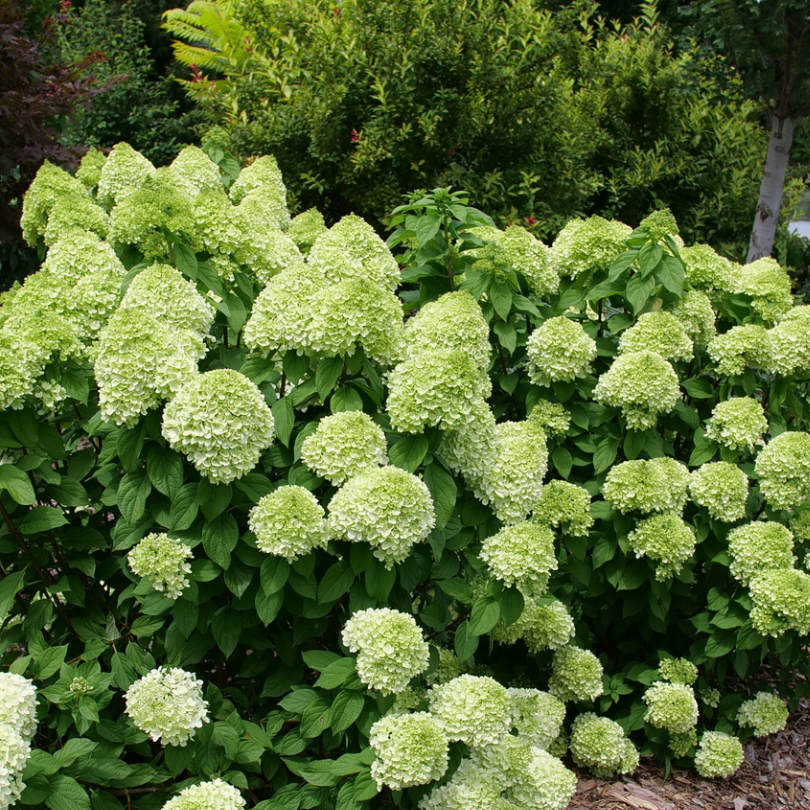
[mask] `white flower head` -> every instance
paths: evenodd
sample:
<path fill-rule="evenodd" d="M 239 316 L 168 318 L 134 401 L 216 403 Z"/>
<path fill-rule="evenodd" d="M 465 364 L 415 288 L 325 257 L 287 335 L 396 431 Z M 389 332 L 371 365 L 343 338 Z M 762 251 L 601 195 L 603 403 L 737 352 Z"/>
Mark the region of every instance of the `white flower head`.
<path fill-rule="evenodd" d="M 35 734 L 37 725 L 36 710 L 38 703 L 36 695 L 36 689 L 32 681 L 18 674 L 0 672 L 0 723 L 10 725 L 25 741 L 30 741 Z"/>
<path fill-rule="evenodd" d="M 190 584 L 187 575 L 191 573 L 191 565 L 188 561 L 193 555 L 190 547 L 180 541 L 165 534 L 149 533 L 127 555 L 129 567 L 136 575 L 148 578 L 156 590 L 162 592 L 171 599 L 177 599 Z"/>
<path fill-rule="evenodd" d="M 239 810 L 247 805 L 238 789 L 218 778 L 211 781 L 205 782 L 185 788 L 175 797 L 171 799 L 163 806 L 163 810 Z"/>

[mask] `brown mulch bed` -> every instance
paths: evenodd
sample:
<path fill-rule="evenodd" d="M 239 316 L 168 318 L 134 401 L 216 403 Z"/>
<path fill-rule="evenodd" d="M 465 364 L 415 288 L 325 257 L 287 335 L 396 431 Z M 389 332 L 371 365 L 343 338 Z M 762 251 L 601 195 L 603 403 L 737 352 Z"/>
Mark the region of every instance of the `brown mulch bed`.
<path fill-rule="evenodd" d="M 673 771 L 665 780 L 663 768 L 649 758 L 643 758 L 640 767 L 633 776 L 611 781 L 598 780 L 581 773 L 577 790 L 568 810 L 786 810 L 810 810 L 810 705 L 803 700 L 798 710 L 791 716 L 785 731 L 764 739 L 755 739 L 745 747 L 746 760 L 734 776 L 725 780 L 711 780 L 700 778 L 695 772 Z"/>

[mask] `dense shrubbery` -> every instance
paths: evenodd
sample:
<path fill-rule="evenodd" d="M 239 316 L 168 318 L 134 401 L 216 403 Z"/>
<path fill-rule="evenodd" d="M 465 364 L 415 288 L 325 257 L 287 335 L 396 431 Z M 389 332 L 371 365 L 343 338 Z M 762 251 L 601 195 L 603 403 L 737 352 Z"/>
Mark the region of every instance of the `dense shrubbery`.
<path fill-rule="evenodd" d="M 352 211 L 374 221 L 384 217 L 410 190 L 445 185 L 468 188 L 474 202 L 501 222 L 528 220 L 535 234 L 549 239 L 574 215 L 597 214 L 635 224 L 656 207 L 670 206 L 689 241 L 707 241 L 739 259 L 745 255 L 767 138 L 759 129 L 753 103 L 745 101 L 735 80 L 720 63 L 675 54 L 670 36 L 649 4 L 638 23 L 616 28 L 595 20 L 596 5 L 581 1 L 552 13 L 531 2 L 473 4 L 454 0 L 400 0 L 383 4 L 357 0 L 336 4 L 322 0 L 241 0 L 236 3 L 193 2 L 187 12 L 170 11 L 167 27 L 195 48 L 178 43 L 178 58 L 207 72 L 213 80 L 188 82 L 187 88 L 213 121 L 226 127 L 239 155 L 276 154 L 298 211 L 316 205 L 331 222 Z"/>
<path fill-rule="evenodd" d="M 42 270 L 3 297 L 0 309 L 0 504 L 0 612 L 2 796 L 33 807 L 147 810 L 357 808 L 388 802 L 431 810 L 465 807 L 549 810 L 566 806 L 576 784 L 562 757 L 603 776 L 634 771 L 641 751 L 720 777 L 736 771 L 745 739 L 784 727 L 787 697 L 792 708 L 808 688 L 792 678 L 808 662 L 804 637 L 810 632 L 808 368 L 809 308 L 794 306 L 786 273 L 771 259 L 740 268 L 701 245 L 685 247 L 669 212 L 650 215 L 638 230 L 596 217 L 568 222 L 551 249 L 517 226 L 500 231 L 461 194 L 439 189 L 396 210 L 388 248 L 358 216 L 326 230 L 316 211 L 289 220 L 282 178 L 272 157 L 241 170 L 213 139 L 204 151 L 188 146 L 171 166 L 158 170 L 127 145 L 86 157 L 76 178 L 46 163 L 26 196 L 23 224 L 30 243 L 48 247 Z"/>

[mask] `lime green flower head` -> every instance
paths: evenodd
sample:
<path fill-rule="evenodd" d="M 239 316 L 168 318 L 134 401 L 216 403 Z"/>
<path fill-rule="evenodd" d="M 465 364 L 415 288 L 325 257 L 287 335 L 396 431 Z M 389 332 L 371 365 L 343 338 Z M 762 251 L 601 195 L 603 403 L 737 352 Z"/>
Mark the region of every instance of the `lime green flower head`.
<path fill-rule="evenodd" d="M 638 765 L 639 759 L 638 752 L 632 742 L 625 737 L 624 731 L 619 724 L 605 717 L 600 717 L 591 712 L 577 715 L 571 727 L 570 749 L 573 760 L 578 766 L 587 768 L 598 777 L 604 779 L 617 774 L 629 774 L 634 772 Z"/>
<path fill-rule="evenodd" d="M 261 222 L 254 222 L 254 217 L 250 206 L 255 202 L 254 197 L 248 197 L 235 210 L 237 216 L 241 215 L 248 228 L 249 238 L 244 239 L 235 255 L 238 263 L 247 265 L 261 286 L 265 286 L 275 276 L 287 268 L 295 267 L 304 262 L 304 256 L 287 233 Z"/>
<path fill-rule="evenodd" d="M 4 765 L 0 771 L 0 801 L 5 809 L 14 805 L 21 796 L 26 787 L 21 777 L 31 754 L 30 743 L 26 740 L 11 726 L 0 722 L 0 756 Z"/>
<path fill-rule="evenodd" d="M 617 257 L 626 249 L 625 242 L 633 230 L 623 223 L 593 216 L 583 220 L 571 220 L 558 235 L 551 249 L 552 263 L 560 275 L 575 278 L 580 274 L 587 272 L 606 271 Z"/>
<path fill-rule="evenodd" d="M 706 427 L 706 437 L 731 450 L 746 450 L 753 453 L 757 445 L 765 445 L 762 436 L 769 429 L 762 405 L 756 399 L 749 397 L 736 397 L 718 403 L 714 408 Z"/>
<path fill-rule="evenodd" d="M 82 183 L 67 172 L 46 160 L 39 170 L 23 198 L 22 216 L 20 222 L 24 240 L 34 248 L 40 238 L 44 237 L 51 211 L 56 204 L 64 198 L 75 199 L 82 196 L 89 199 L 88 191 Z"/>
<path fill-rule="evenodd" d="M 602 680 L 603 668 L 597 657 L 591 652 L 573 645 L 569 645 L 556 650 L 553 657 L 552 672 L 548 689 L 550 693 L 565 702 L 581 702 L 594 700 L 604 692 Z"/>
<path fill-rule="evenodd" d="M 657 682 L 648 688 L 643 695 L 643 701 L 647 704 L 648 708 L 644 716 L 644 721 L 660 729 L 667 729 L 672 733 L 681 734 L 686 733 L 697 724 L 699 711 L 698 705 L 692 687 L 681 683 L 671 683 Z"/>
<path fill-rule="evenodd" d="M 299 214 L 292 219 L 287 233 L 292 239 L 303 254 L 308 255 L 312 246 L 319 235 L 327 230 L 323 216 L 316 208 L 312 208 Z"/>
<path fill-rule="evenodd" d="M 810 498 L 810 434 L 802 432 L 790 431 L 781 434 L 772 439 L 756 458 L 755 468 L 760 490 L 769 504 L 776 509 L 787 509 L 795 507 Z"/>
<path fill-rule="evenodd" d="M 764 571 L 771 569 L 791 569 L 797 559 L 793 554 L 793 535 L 786 527 L 780 524 L 766 521 L 757 521 L 739 527 L 731 531 L 728 536 L 729 552 L 732 558 L 730 569 L 732 575 L 744 585 L 748 585 L 752 579 Z"/>
<path fill-rule="evenodd" d="M 559 403 L 539 400 L 526 420 L 539 425 L 550 437 L 563 436 L 568 432 L 571 421 L 570 413 Z"/>
<path fill-rule="evenodd" d="M 550 573 L 558 568 L 554 547 L 554 536 L 550 529 L 533 523 L 525 522 L 517 525 L 508 526 L 484 541 L 480 554 L 481 558 L 488 566 L 492 575 L 503 582 L 508 587 L 516 586 L 527 596 L 539 596 L 546 592 Z"/>
<path fill-rule="evenodd" d="M 759 574 L 752 579 L 749 587 L 754 606 L 751 612 L 751 619 L 755 628 L 761 635 L 779 637 L 792 628 L 801 635 L 810 635 L 810 575 L 792 568 L 772 568 Z"/>
<path fill-rule="evenodd" d="M 245 807 L 246 803 L 238 789 L 226 783 L 220 777 L 216 779 L 187 787 L 163 806 L 164 810 L 239 810 Z"/>
<path fill-rule="evenodd" d="M 203 248 L 211 254 L 237 255 L 251 239 L 250 229 L 242 211 L 237 207 L 233 206 L 224 190 L 203 188 L 194 199 L 191 205 L 194 227 L 193 234 Z"/>
<path fill-rule="evenodd" d="M 700 290 L 693 289 L 686 292 L 680 300 L 672 309 L 672 313 L 681 323 L 690 339 L 697 345 L 705 347 L 709 344 L 716 334 L 716 316 L 709 297 Z"/>
<path fill-rule="evenodd" d="M 91 147 L 82 158 L 78 169 L 76 173 L 76 178 L 89 190 L 94 190 L 99 181 L 103 167 L 107 159 L 106 154 L 92 147 Z"/>
<path fill-rule="evenodd" d="M 744 266 L 736 278 L 736 291 L 752 296 L 752 307 L 765 322 L 777 321 L 793 307 L 793 299 L 791 291 L 791 280 L 787 271 L 774 259 L 765 257 Z"/>
<path fill-rule="evenodd" d="M 695 767 L 699 774 L 705 778 L 721 777 L 726 778 L 734 774 L 743 762 L 744 754 L 742 745 L 737 737 L 720 732 L 708 731 L 701 736 L 698 750 L 695 759 Z"/>
<path fill-rule="evenodd" d="M 655 211 L 650 214 L 641 221 L 639 227 L 647 229 L 653 238 L 660 241 L 664 241 L 665 236 L 669 235 L 682 244 L 682 240 L 678 239 L 680 231 L 676 220 L 669 208 L 663 208 Z"/>
<path fill-rule="evenodd" d="M 521 639 L 525 642 L 528 649 L 535 653 L 550 649 L 554 650 L 567 646 L 576 633 L 573 619 L 564 604 L 557 600 L 547 604 L 538 605 L 534 599 L 526 598 L 523 611 L 516 621 L 507 626 L 502 621 L 497 624 L 493 632 L 493 637 L 498 643 L 512 644 Z"/>
<path fill-rule="evenodd" d="M 548 387 L 553 382 L 564 382 L 587 376 L 591 370 L 591 365 L 596 356 L 596 343 L 585 331 L 581 324 L 564 316 L 548 319 L 535 329 L 527 342 L 528 370 L 532 383 Z"/>
<path fill-rule="evenodd" d="M 534 689 L 508 688 L 510 700 L 513 726 L 517 731 L 520 737 L 526 740 L 533 746 L 546 750 L 559 735 L 565 718 L 566 708 L 563 702 L 549 693 Z"/>
<path fill-rule="evenodd" d="M 256 539 L 257 548 L 266 553 L 283 557 L 290 563 L 310 553 L 313 549 L 324 545 L 328 537 L 326 529 L 324 510 L 312 493 L 300 486 L 287 485 L 280 487 L 273 492 L 261 498 L 249 514 L 248 524 Z"/>
<path fill-rule="evenodd" d="M 222 190 L 220 171 L 218 167 L 201 148 L 191 145 L 186 145 L 178 154 L 168 168 L 167 176 L 172 185 L 181 190 L 187 198 L 192 198 L 203 189 Z"/>
<path fill-rule="evenodd" d="M 665 681 L 692 686 L 698 678 L 698 669 L 692 662 L 683 658 L 661 660 L 659 664 L 659 674 Z"/>
<path fill-rule="evenodd" d="M 687 501 L 687 490 L 689 482 L 689 473 L 687 467 L 674 459 L 661 458 L 650 460 L 638 460 L 623 462 L 611 468 L 603 487 L 604 498 L 616 509 L 623 513 L 634 511 L 643 513 L 658 512 L 681 512 Z"/>
<path fill-rule="evenodd" d="M 544 485 L 541 496 L 533 510 L 532 520 L 537 523 L 560 528 L 563 533 L 575 536 L 586 536 L 594 521 L 590 514 L 591 495 L 583 487 L 560 480 L 552 480 Z"/>
<path fill-rule="evenodd" d="M 767 370 L 778 376 L 788 376 L 807 373 L 810 368 L 810 322 L 807 318 L 797 319 L 785 319 L 768 331 L 769 351 L 769 362 Z"/>
<path fill-rule="evenodd" d="M 119 203 L 136 190 L 155 172 L 155 168 L 148 159 L 136 151 L 124 141 L 115 145 L 104 164 L 98 181 L 97 198 L 100 204 L 109 210 Z"/>
<path fill-rule="evenodd" d="M 693 246 L 680 248 L 679 252 L 686 268 L 685 277 L 691 286 L 705 292 L 711 293 L 717 291 L 731 291 L 733 287 L 733 281 L 736 275 L 731 262 L 727 259 L 717 254 L 710 246 L 699 244 Z"/>
<path fill-rule="evenodd" d="M 748 493 L 748 480 L 744 472 L 735 465 L 722 461 L 703 465 L 691 473 L 689 485 L 690 492 L 694 501 L 707 508 L 711 518 L 731 523 L 745 516 Z"/>
<path fill-rule="evenodd" d="M 623 332 L 619 342 L 619 351 L 623 354 L 631 354 L 647 350 L 654 352 L 667 360 L 676 361 L 689 361 L 693 355 L 693 342 L 680 320 L 672 313 L 662 310 L 641 314 L 635 325 Z"/>
<path fill-rule="evenodd" d="M 547 752 L 535 747 L 532 751 L 532 760 L 518 783 L 513 786 L 507 795 L 519 807 L 524 807 L 530 810 L 562 810 L 567 807 L 576 789 L 577 780 L 575 774 L 566 768 L 561 761 Z"/>
<path fill-rule="evenodd" d="M 473 747 L 477 747 L 496 742 L 508 732 L 511 726 L 511 711 L 510 698 L 507 689 L 490 677 L 480 677 L 469 675 L 463 675 L 444 684 L 431 687 L 429 697 L 430 711 L 434 714 L 450 740 L 459 740 Z"/>
<path fill-rule="evenodd" d="M 71 194 L 60 197 L 51 208 L 43 238 L 45 245 L 50 246 L 56 243 L 67 233 L 72 230 L 92 232 L 102 239 L 107 237 L 110 225 L 109 217 L 104 210 L 86 195 Z"/>
<path fill-rule="evenodd" d="M 717 336 L 711 341 L 708 347 L 709 354 L 716 365 L 717 373 L 726 376 L 742 375 L 747 367 L 756 368 L 768 368 L 770 363 L 770 348 L 769 333 L 763 326 L 755 324 L 735 326 L 725 333 Z"/>
<path fill-rule="evenodd" d="M 287 206 L 287 194 L 281 173 L 273 156 L 263 156 L 241 171 L 239 176 L 230 189 L 231 198 L 234 204 L 241 204 L 252 197 L 264 211 L 265 222 L 274 227 L 285 230 L 290 226 L 290 218 Z"/>
<path fill-rule="evenodd" d="M 33 739 L 38 725 L 36 710 L 38 705 L 37 690 L 32 681 L 19 674 L 7 672 L 2 672 L 0 676 L 0 724 L 11 727 L 24 741 L 29 742 Z"/>
<path fill-rule="evenodd" d="M 628 543 L 638 559 L 645 556 L 656 562 L 655 580 L 663 581 L 669 579 L 681 571 L 684 562 L 694 555 L 697 539 L 694 532 L 677 513 L 666 512 L 640 521 L 635 529 L 628 536 Z"/>
<path fill-rule="evenodd" d="M 127 555 L 129 567 L 136 575 L 147 578 L 155 590 L 165 593 L 168 598 L 177 600 L 190 583 L 186 575 L 191 574 L 191 567 L 188 561 L 193 555 L 191 548 L 180 541 L 165 534 L 149 533 Z"/>
<path fill-rule="evenodd" d="M 759 737 L 777 733 L 785 728 L 789 714 L 788 709 L 783 700 L 773 693 L 759 692 L 753 699 L 745 701 L 740 707 L 737 717 L 738 724 L 742 727 L 753 727 L 755 736 Z"/>

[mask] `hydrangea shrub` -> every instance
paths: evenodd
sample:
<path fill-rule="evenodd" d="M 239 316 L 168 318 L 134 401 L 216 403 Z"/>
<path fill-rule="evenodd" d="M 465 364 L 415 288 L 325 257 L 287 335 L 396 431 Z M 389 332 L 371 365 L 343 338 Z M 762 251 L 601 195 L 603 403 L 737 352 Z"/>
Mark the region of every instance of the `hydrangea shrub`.
<path fill-rule="evenodd" d="M 236 178 L 232 159 L 214 144 L 184 151 L 170 168 L 157 170 L 125 144 L 83 166 L 78 179 L 46 165 L 25 199 L 26 234 L 45 254 L 41 271 L 0 298 L 0 800 L 53 810 L 253 809 L 496 808 L 563 810 L 576 788 L 571 763 L 603 777 L 633 772 L 642 753 L 724 778 L 742 762 L 741 739 L 776 732 L 808 688 L 793 675 L 806 665 L 810 624 L 810 446 L 806 353 L 810 316 L 790 302 L 783 270 L 770 263 L 744 269 L 680 240 L 672 215 L 661 211 L 637 228 L 595 219 L 572 223 L 550 249 L 516 225 L 501 232 L 458 191 L 417 195 L 394 213 L 388 243 L 354 215 L 328 228 L 317 211 L 290 220 L 283 181 L 273 158 L 260 158 Z M 750 693 L 766 661 L 777 681 Z"/>

